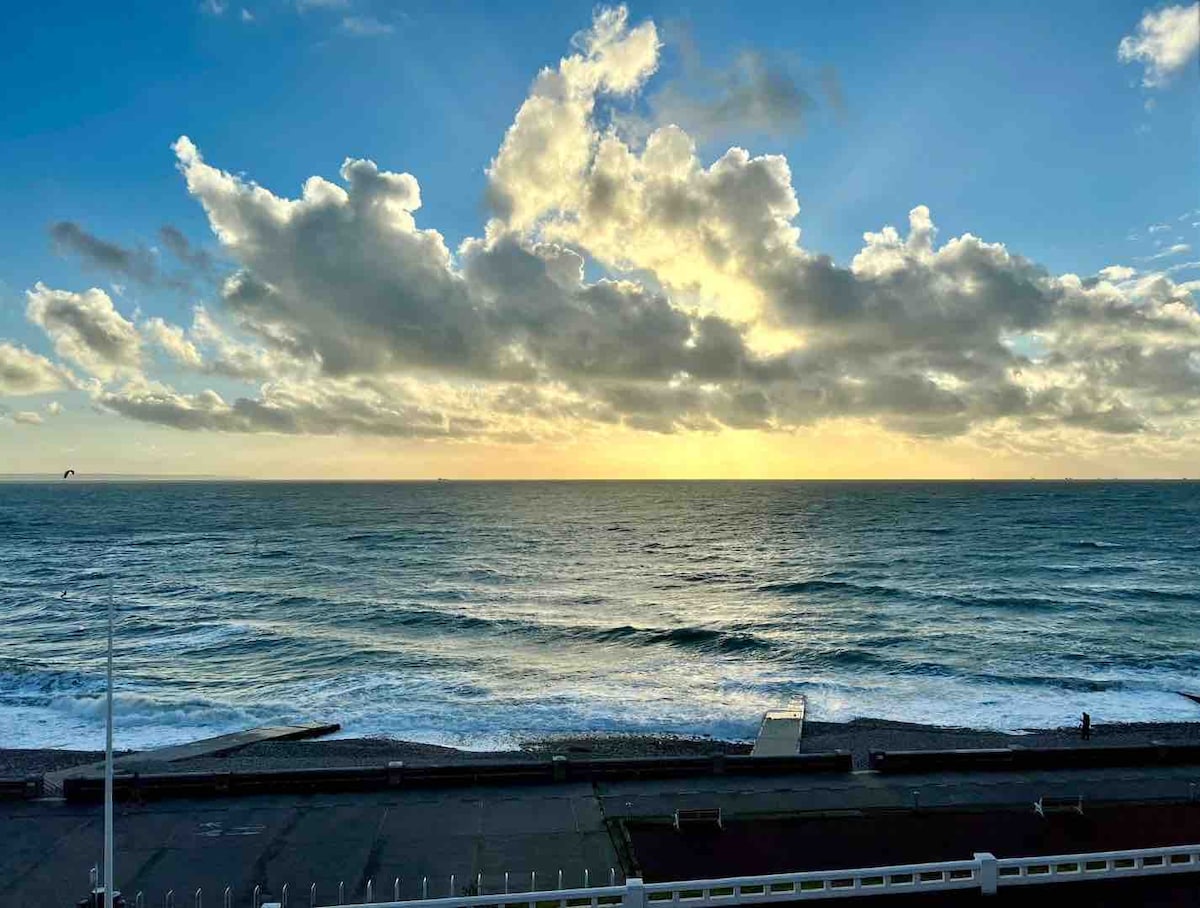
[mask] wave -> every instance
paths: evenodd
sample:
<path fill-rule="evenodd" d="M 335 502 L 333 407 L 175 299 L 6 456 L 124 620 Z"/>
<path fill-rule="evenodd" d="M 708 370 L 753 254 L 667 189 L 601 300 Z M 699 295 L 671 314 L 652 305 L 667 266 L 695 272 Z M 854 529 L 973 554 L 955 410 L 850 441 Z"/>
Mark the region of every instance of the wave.
<path fill-rule="evenodd" d="M 1200 589 L 1183 590 L 1148 587 L 1113 587 L 1095 591 L 1098 595 L 1126 600 L 1152 600 L 1178 602 L 1200 603 Z"/>
<path fill-rule="evenodd" d="M 1102 540 L 1075 540 L 1064 544 L 1074 548 L 1089 549 L 1117 549 L 1125 547 L 1121 544 Z"/>
<path fill-rule="evenodd" d="M 1089 563 L 1085 564 L 1045 564 L 1041 566 L 1042 570 L 1080 575 L 1105 574 L 1131 574 L 1141 572 L 1145 570 L 1143 566 L 1138 564 L 1116 563 Z"/>
<path fill-rule="evenodd" d="M 652 646 L 663 645 L 710 653 L 769 652 L 777 647 L 769 641 L 754 635 L 700 627 L 688 627 L 669 629 L 649 629 L 625 625 L 606 629 L 578 628 L 567 631 L 566 635 L 574 639 L 585 639 L 600 643 L 612 643 L 617 642 L 637 646 Z"/>
<path fill-rule="evenodd" d="M 807 580 L 769 582 L 757 586 L 757 591 L 769 593 L 798 594 L 817 592 L 837 592 L 850 591 L 856 593 L 867 593 L 886 596 L 907 596 L 912 594 L 899 588 L 884 585 L 859 583 L 851 581 L 820 579 L 809 579 Z"/>

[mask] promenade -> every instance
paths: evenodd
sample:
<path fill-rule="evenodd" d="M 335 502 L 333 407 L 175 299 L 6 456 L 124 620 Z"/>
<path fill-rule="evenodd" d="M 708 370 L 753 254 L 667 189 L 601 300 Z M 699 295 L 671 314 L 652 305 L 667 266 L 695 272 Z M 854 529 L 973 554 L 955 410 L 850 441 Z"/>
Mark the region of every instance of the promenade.
<path fill-rule="evenodd" d="M 1182 842 L 1142 841 L 1145 837 L 1200 839 L 1200 804 L 1190 804 L 1200 766 L 1029 772 L 963 772 L 894 776 L 865 772 L 756 778 L 709 776 L 686 779 L 458 788 L 172 800 L 117 805 L 117 884 L 128 895 L 142 890 L 153 907 L 172 889 L 179 905 L 200 887 L 208 904 L 219 905 L 226 885 L 233 889 L 236 904 L 249 904 L 254 885 L 277 896 L 288 882 L 294 905 L 307 904 L 309 885 L 316 882 L 321 903 L 334 903 L 341 882 L 348 902 L 365 899 L 367 880 L 373 880 L 376 901 L 390 895 L 398 877 L 403 898 L 435 897 L 461 891 L 482 879 L 483 892 L 503 891 L 506 872 L 510 891 L 555 888 L 561 869 L 565 886 L 606 883 L 611 870 L 620 881 L 638 871 L 648 880 L 711 877 L 724 872 L 777 872 L 881 864 L 902 841 L 906 860 L 968 859 L 975 850 L 1011 854 L 1015 841 L 1000 817 L 1017 817 L 1022 829 L 1054 823 L 1056 851 L 1064 852 L 1076 836 L 1082 850 L 1125 848 Z M 50 800 L 0 803 L 0 876 L 6 883 L 6 905 L 38 906 L 71 905 L 86 890 L 88 870 L 101 856 L 101 806 Z M 664 831 L 675 809 L 720 807 L 728 829 L 722 833 Z M 1073 827 L 1068 817 L 1036 818 L 1031 803 L 1040 797 L 1083 797 L 1087 822 Z M 1122 823 L 1110 805 L 1174 803 L 1171 824 Z M 775 824 L 774 849 L 751 848 L 758 863 L 753 869 L 733 866 L 734 842 L 752 843 Z M 1195 886 L 1191 875 L 1169 885 Z"/>

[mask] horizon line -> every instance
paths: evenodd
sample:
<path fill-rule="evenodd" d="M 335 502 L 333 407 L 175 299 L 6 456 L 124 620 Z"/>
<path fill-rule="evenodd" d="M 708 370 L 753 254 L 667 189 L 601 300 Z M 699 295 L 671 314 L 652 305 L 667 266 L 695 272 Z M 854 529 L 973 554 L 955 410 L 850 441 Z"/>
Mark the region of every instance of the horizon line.
<path fill-rule="evenodd" d="M 277 483 L 379 484 L 496 483 L 619 483 L 727 483 L 746 482 L 769 483 L 1043 483 L 1198 482 L 1200 477 L 1178 476 L 1134 476 L 966 477 L 756 477 L 458 477 L 401 477 L 389 478 L 367 477 L 260 477 L 216 474 L 76 473 L 71 479 L 63 479 L 58 472 L 48 473 L 0 473 L 0 482 L 54 482 L 69 483 L 110 482 Z"/>

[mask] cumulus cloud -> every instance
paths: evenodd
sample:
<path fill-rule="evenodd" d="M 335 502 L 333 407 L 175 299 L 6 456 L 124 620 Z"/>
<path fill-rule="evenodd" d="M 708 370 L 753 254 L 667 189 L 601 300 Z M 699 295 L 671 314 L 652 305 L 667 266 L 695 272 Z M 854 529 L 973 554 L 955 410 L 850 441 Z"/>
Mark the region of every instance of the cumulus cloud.
<path fill-rule="evenodd" d="M 597 134 L 592 118 L 598 94 L 629 95 L 642 86 L 658 67 L 659 40 L 657 30 L 651 21 L 629 28 L 626 8 L 600 9 L 591 29 L 574 37 L 578 52 L 561 60 L 557 69 L 543 69 L 518 112 L 488 170 L 490 200 L 505 221 L 517 229 L 528 228 L 544 210 L 578 206 L 581 201 L 577 196 L 580 180 L 593 155 Z"/>
<path fill-rule="evenodd" d="M 43 417 L 35 411 L 18 411 L 13 413 L 11 417 L 13 421 L 18 424 L 33 425 L 39 425 L 43 423 Z"/>
<path fill-rule="evenodd" d="M 59 355 L 74 362 L 91 374 L 106 380 L 125 374 L 137 373 L 141 364 L 142 340 L 135 326 L 117 311 L 107 293 L 95 287 L 81 293 L 52 289 L 39 282 L 35 288 L 27 292 L 27 318 L 46 332 Z"/>
<path fill-rule="evenodd" d="M 117 390 L 99 392 L 95 399 L 99 406 L 133 419 L 190 431 L 310 435 L 357 434 L 414 439 L 520 441 L 569 435 L 557 422 L 577 416 L 578 402 L 565 393 L 536 388 L 525 398 L 494 389 L 465 389 L 438 383 L 416 383 L 404 380 L 362 381 L 358 380 L 284 381 L 266 383 L 255 398 L 243 397 L 228 401 L 213 389 L 185 395 L 157 382 L 135 381 Z"/>
<path fill-rule="evenodd" d="M 1189 5 L 1170 6 L 1144 13 L 1133 34 L 1123 37 L 1118 48 L 1118 57 L 1123 64 L 1135 63 L 1144 66 L 1142 84 L 1148 88 L 1158 88 L 1167 84 L 1180 72 L 1192 62 L 1200 48 L 1200 2 Z"/>
<path fill-rule="evenodd" d="M 96 405 L 133 419 L 195 431 L 378 435 L 408 438 L 522 440 L 565 437 L 589 427 L 622 426 L 651 433 L 743 429 L 790 431 L 824 420 L 865 420 L 914 436 L 1103 434 L 1131 439 L 1194 432 L 1200 417 L 1200 320 L 1189 284 L 1176 284 L 1169 274 L 1111 265 L 1092 275 L 1053 274 L 1005 245 L 968 234 L 942 239 L 928 207 L 913 206 L 906 227 L 871 230 L 848 265 L 802 245 L 800 207 L 788 160 L 734 146 L 713 160 L 701 160 L 692 134 L 666 124 L 634 139 L 612 128 L 611 109 L 645 87 L 659 65 L 659 32 L 621 9 L 601 9 L 566 57 L 537 76 L 487 171 L 493 215 L 481 233 L 451 251 L 440 232 L 421 222 L 421 189 L 416 177 L 361 159 L 345 159 L 335 180 L 311 176 L 294 198 L 212 165 L 187 136 L 174 143 L 178 169 L 234 269 L 221 283 L 216 305 L 197 307 L 187 328 L 154 316 L 131 323 L 102 292 L 31 291 L 29 317 L 46 329 L 59 353 L 108 383 L 92 389 Z M 192 375 L 185 390 L 166 386 L 141 372 L 146 344 Z M 206 375 L 257 384 L 257 391 L 240 395 L 195 389 Z M 185 262 L 194 248 L 162 237 L 164 245 Z"/>
<path fill-rule="evenodd" d="M 164 351 L 171 359 L 183 365 L 195 368 L 202 366 L 204 360 L 194 344 L 188 340 L 183 329 L 168 323 L 159 317 L 151 317 L 142 323 L 141 330 L 144 337 Z"/>
<path fill-rule="evenodd" d="M 1114 282 L 1120 282 L 1128 280 L 1138 274 L 1137 270 L 1128 266 L 1113 265 L 1100 269 L 1098 275 L 1102 278 Z"/>
<path fill-rule="evenodd" d="M 46 358 L 7 341 L 0 340 L 0 396 L 14 396 L 47 393 L 59 390 L 72 384 L 67 372 Z"/>

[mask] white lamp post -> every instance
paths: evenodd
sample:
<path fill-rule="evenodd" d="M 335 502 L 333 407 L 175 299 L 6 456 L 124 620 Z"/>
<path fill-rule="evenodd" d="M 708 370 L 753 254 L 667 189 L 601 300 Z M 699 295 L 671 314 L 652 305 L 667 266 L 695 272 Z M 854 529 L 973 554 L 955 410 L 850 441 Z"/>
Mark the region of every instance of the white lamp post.
<path fill-rule="evenodd" d="M 107 609 L 107 666 L 106 739 L 104 843 L 104 874 L 103 878 L 104 908 L 114 908 L 114 844 L 113 821 L 113 622 L 114 608 L 112 586 L 110 581 Z"/>

